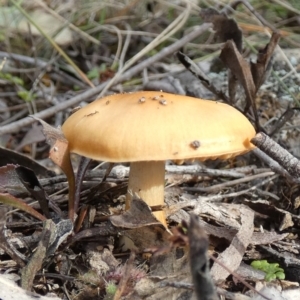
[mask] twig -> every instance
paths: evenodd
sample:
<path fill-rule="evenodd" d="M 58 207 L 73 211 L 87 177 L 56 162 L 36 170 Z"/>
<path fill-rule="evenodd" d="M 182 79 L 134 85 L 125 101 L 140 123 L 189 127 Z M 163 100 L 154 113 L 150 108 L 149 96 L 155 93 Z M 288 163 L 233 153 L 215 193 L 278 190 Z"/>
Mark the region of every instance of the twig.
<path fill-rule="evenodd" d="M 240 3 L 243 3 L 249 10 L 259 21 L 262 25 L 268 27 L 274 32 L 278 33 L 278 30 L 268 22 L 259 14 L 258 14 L 249 2 L 245 0 L 238 0 L 230 4 L 232 5 L 230 6 L 234 7 Z M 282 49 L 278 46 L 277 48 L 287 64 L 299 81 L 300 79 L 300 75 L 291 63 L 289 59 L 286 56 Z M 269 36 L 271 35 L 269 31 L 266 30 L 265 33 Z"/>
<path fill-rule="evenodd" d="M 52 67 L 53 62 L 54 63 L 57 58 L 57 57 L 50 59 L 52 60 L 46 61 L 41 60 L 43 59 L 34 58 L 23 55 L 12 53 L 0 51 L 0 59 L 4 59 L 6 58 L 22 62 L 27 64 L 34 65 L 37 67 L 45 69 L 49 67 L 53 68 Z M 57 80 L 61 80 L 61 76 L 65 78 L 72 83 L 72 84 L 77 85 L 81 88 L 86 88 L 87 84 L 81 81 L 75 77 L 70 75 L 65 72 L 61 71 L 58 67 L 53 71 L 52 68 L 50 73 L 53 78 L 53 79 Z M 14 71 L 22 72 L 36 71 L 36 68 L 32 69 L 22 69 L 18 68 Z M 14 70 L 13 68 L 9 67 L 5 67 L 5 71 L 9 72 Z M 65 79 L 64 82 L 66 82 Z M 51 74 L 52 71 L 53 73 Z"/>
<path fill-rule="evenodd" d="M 249 2 L 245 0 L 238 0 L 232 3 L 231 4 L 232 7 L 236 7 L 237 5 L 241 3 L 245 6 L 246 6 L 249 11 L 261 22 L 261 24 L 265 26 L 270 28 L 273 32 L 277 32 L 277 30 L 273 25 L 268 22 L 259 14 L 257 12 Z"/>
<path fill-rule="evenodd" d="M 245 194 L 251 192 L 255 191 L 258 187 L 264 185 L 269 182 L 276 178 L 279 175 L 274 175 L 254 185 L 250 188 L 240 191 L 227 194 L 219 195 L 208 196 L 206 197 L 200 196 L 195 200 L 189 200 L 189 206 L 193 207 L 194 209 L 193 211 L 197 216 L 201 210 L 201 201 L 220 201 L 224 199 L 237 197 Z"/>
<path fill-rule="evenodd" d="M 196 215 L 192 214 L 190 216 L 190 222 L 188 228 L 188 232 L 190 260 L 191 273 L 192 275 L 194 286 L 194 290 L 198 300 L 218 300 L 219 298 L 216 292 L 215 286 L 212 279 L 210 272 L 210 268 L 208 258 L 208 248 L 209 244 L 207 236 L 203 228 L 200 224 Z"/>
<path fill-rule="evenodd" d="M 218 294 L 223 296 L 227 299 L 234 300 L 251 300 L 251 298 L 245 295 L 239 293 L 237 294 L 232 292 L 228 292 L 228 291 L 222 288 L 218 287 L 217 286 L 217 290 Z"/>
<path fill-rule="evenodd" d="M 286 150 L 265 134 L 260 132 L 251 140 L 252 143 L 258 147 L 264 152 L 277 162 L 291 175 L 297 179 L 299 179 L 300 175 L 300 161 Z"/>
<path fill-rule="evenodd" d="M 218 259 L 211 255 L 210 257 L 215 263 L 220 264 L 222 268 L 223 268 L 242 283 L 248 288 L 253 291 L 260 295 L 263 298 L 267 300 L 271 300 L 271 299 L 267 297 L 260 292 L 254 289 L 249 283 L 236 273 L 231 270 L 226 266 L 218 260 Z"/>
<path fill-rule="evenodd" d="M 88 78 L 80 69 L 70 58 L 56 42 L 45 32 L 42 29 L 33 19 L 21 6 L 21 5 L 14 0 L 10 0 L 14 6 L 18 9 L 31 24 L 36 27 L 36 28 L 50 43 L 53 47 L 74 69 L 82 79 L 92 87 L 94 87 L 93 83 L 88 79 Z"/>
<path fill-rule="evenodd" d="M 257 149 L 252 150 L 252 153 L 256 155 L 256 156 L 268 165 L 271 169 L 272 170 L 278 174 L 279 174 L 286 178 L 291 182 L 295 183 L 299 183 L 299 180 L 298 180 L 290 175 L 280 164 L 272 159 L 272 158 L 262 151 L 260 149 L 256 148 Z"/>
<path fill-rule="evenodd" d="M 246 182 L 247 182 L 260 178 L 265 178 L 268 176 L 274 175 L 274 172 L 266 172 L 264 173 L 258 174 L 234 180 L 229 181 L 204 188 L 199 187 L 183 188 L 184 190 L 193 192 L 197 192 L 216 193 L 225 188 L 230 186 L 240 184 Z"/>
<path fill-rule="evenodd" d="M 120 59 L 120 56 L 122 49 L 123 38 L 121 32 L 120 34 L 120 29 L 116 26 L 115 25 L 107 24 L 108 25 L 103 25 L 103 28 L 108 31 L 110 31 L 114 33 L 118 36 L 118 40 L 117 47 L 114 57 L 114 59 L 111 65 L 111 68 L 114 69 Z"/>
<path fill-rule="evenodd" d="M 298 108 L 293 108 L 288 107 L 286 111 L 282 114 L 276 123 L 272 128 L 270 133 L 268 134 L 271 136 L 278 132 L 281 128 L 282 127 L 283 127 L 285 123 L 293 118 L 294 114 L 296 109 L 298 110 Z"/>
<path fill-rule="evenodd" d="M 119 79 L 115 81 L 114 85 L 127 80 L 128 80 L 139 73 L 145 68 L 173 53 L 206 31 L 211 27 L 211 24 L 204 23 L 203 25 L 196 27 L 194 31 L 185 36 L 171 45 L 165 48 L 155 55 L 143 61 L 139 64 L 133 67 L 119 77 Z M 104 82 L 98 86 L 90 89 L 64 102 L 58 104 L 42 111 L 33 116 L 37 118 L 44 119 L 50 117 L 54 115 L 58 112 L 66 109 L 72 106 L 76 105 L 82 101 L 86 101 L 86 99 L 92 97 L 101 92 L 108 83 Z M 36 121 L 31 118 L 27 117 L 5 126 L 0 127 L 0 136 L 4 134 L 15 132 L 21 128 L 29 125 Z"/>
<path fill-rule="evenodd" d="M 192 61 L 188 56 L 183 53 L 179 51 L 178 53 L 177 51 L 177 57 L 187 70 L 191 72 L 195 77 L 199 79 L 204 86 L 210 91 L 227 103 L 230 103 L 229 99 L 224 92 L 217 89 L 203 73 L 201 69 L 197 66 L 198 65 Z"/>
<path fill-rule="evenodd" d="M 10 57 L 15 60 L 20 61 L 43 68 L 52 63 L 51 61 L 49 62 L 43 61 L 43 60 L 30 57 L 23 55 L 11 53 L 0 51 L 0 59 L 4 59 Z"/>
<path fill-rule="evenodd" d="M 189 3 L 187 1 L 187 6 L 186 10 L 179 15 L 168 27 L 164 30 L 149 44 L 129 60 L 125 63 L 125 64 L 118 72 L 115 76 L 115 77 L 110 80 L 101 92 L 99 96 L 103 96 L 108 89 L 115 84 L 125 71 L 129 69 L 130 67 L 147 53 L 154 48 L 167 39 L 179 30 L 184 24 L 187 20 L 190 13 L 191 7 Z"/>
<path fill-rule="evenodd" d="M 123 69 L 125 57 L 130 44 L 131 38 L 131 34 L 130 25 L 126 23 L 125 22 L 125 26 L 128 31 L 128 35 L 127 33 L 126 37 L 119 59 L 119 70 Z M 112 67 L 112 69 L 114 65 L 113 63 Z"/>
<path fill-rule="evenodd" d="M 100 41 L 99 41 L 90 35 L 80 29 L 61 16 L 55 11 L 48 7 L 49 6 L 40 0 L 35 0 L 36 3 L 42 7 L 48 12 L 56 18 L 61 21 L 67 23 L 67 26 L 74 31 L 83 37 L 97 45 L 101 45 Z"/>

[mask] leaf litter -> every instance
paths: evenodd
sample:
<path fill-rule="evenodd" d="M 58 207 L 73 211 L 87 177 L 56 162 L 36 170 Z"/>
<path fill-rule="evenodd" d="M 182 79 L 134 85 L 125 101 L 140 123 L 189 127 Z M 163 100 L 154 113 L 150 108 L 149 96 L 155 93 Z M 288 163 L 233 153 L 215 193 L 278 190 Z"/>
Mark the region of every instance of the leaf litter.
<path fill-rule="evenodd" d="M 239 22 L 215 9 L 201 11 L 202 19 L 212 23 L 220 42 L 224 43 L 220 57 L 227 69 L 227 92 L 210 79 L 210 74 L 202 71 L 200 66 L 189 57 L 187 48 L 177 54 L 180 61 L 215 97 L 229 103 L 245 113 L 259 131 L 273 139 L 272 151 L 260 148 L 268 155 L 274 151 L 280 156 L 271 156 L 262 163 L 252 154 L 227 162 L 208 162 L 201 166 L 202 173 L 197 170 L 191 171 L 187 165 L 179 166 L 177 174 L 168 172 L 166 178 L 166 212 L 173 235 L 157 223 L 149 208 L 138 199 L 134 200 L 131 209 L 125 212 L 123 208 L 127 177 L 126 172 L 120 177 L 113 167 L 110 171 L 86 169 L 75 179 L 71 162 L 77 161 L 69 154 L 67 142 L 59 130 L 40 119 L 46 138 L 50 143 L 50 157 L 67 175 L 54 175 L 45 167 L 37 165 L 36 160 L 23 157 L 11 150 L 26 151 L 28 145 L 24 139 L 26 129 L 4 139 L 7 149 L 2 149 L 0 176 L 1 201 L 20 210 L 1 213 L 1 237 L 4 251 L 19 265 L 24 266 L 21 276 L 22 286 L 26 289 L 46 293 L 39 278 L 46 276 L 47 283 L 63 298 L 63 290 L 56 285 L 63 280 L 65 289 L 72 299 L 77 293 L 78 299 L 97 297 L 99 289 L 102 299 L 109 299 L 110 288 L 115 290 L 113 299 L 189 299 L 194 295 L 198 299 L 218 299 L 216 292 L 232 297 L 242 295 L 235 292 L 243 280 L 240 269 L 243 264 L 249 265 L 252 260 L 268 257 L 276 261 L 283 261 L 283 267 L 290 281 L 297 281 L 297 272 L 290 271 L 298 268 L 297 229 L 299 225 L 296 200 L 299 195 L 297 184 L 291 178 L 297 181 L 297 159 L 292 167 L 282 160 L 281 149 L 276 142 L 290 148 L 289 139 L 297 137 L 297 130 L 292 128 L 298 117 L 297 109 L 290 104 L 283 111 L 275 96 L 260 90 L 269 79 L 276 64 L 273 55 L 279 44 L 279 34 L 275 31 L 271 38 L 263 40 L 263 48 L 258 51 L 256 62 L 249 61 L 244 52 Z M 129 255 L 121 249 L 120 236 L 134 240 L 135 254 Z M 39 237 L 34 244 L 12 245 L 10 241 L 12 237 L 26 240 L 34 234 Z M 210 271 L 216 283 L 210 278 L 208 253 L 218 258 Z M 1 253 L 1 272 L 9 269 L 9 260 Z M 177 84 L 176 92 L 184 90 L 186 86 L 169 78 L 170 88 Z M 257 16 L 255 9 L 246 1 L 240 1 L 250 13 Z M 30 143 L 41 143 L 42 138 L 31 134 Z M 200 294 L 202 278 L 208 288 L 204 294 Z M 41 269 L 52 270 L 56 268 L 55 272 L 41 275 Z M 284 260 L 280 252 L 283 248 L 290 258 Z M 281 172 L 276 174 L 275 162 L 279 164 Z M 213 175 L 212 169 L 227 171 Z M 249 280 L 254 283 L 259 281 L 253 276 Z M 8 144 L 7 140 L 13 140 L 17 145 Z M 30 256 L 32 247 L 36 247 L 34 254 Z M 268 27 L 267 23 L 260 17 L 260 21 Z M 69 79 L 60 69 L 60 75 Z M 74 205 L 76 196 L 80 203 Z M 47 220 L 37 224 L 35 218 L 42 221 Z M 127 90 L 125 84 L 120 91 Z M 189 88 L 186 93 L 194 93 Z M 92 162 L 88 166 L 92 167 L 96 164 Z M 201 217 L 197 219 L 191 212 Z M 91 286 L 91 278 L 96 278 Z M 250 299 L 246 294 L 243 299 Z M 75 190 L 78 185 L 83 188 Z M 73 222 L 77 229 L 73 230 Z M 18 254 L 18 246 L 22 253 Z"/>

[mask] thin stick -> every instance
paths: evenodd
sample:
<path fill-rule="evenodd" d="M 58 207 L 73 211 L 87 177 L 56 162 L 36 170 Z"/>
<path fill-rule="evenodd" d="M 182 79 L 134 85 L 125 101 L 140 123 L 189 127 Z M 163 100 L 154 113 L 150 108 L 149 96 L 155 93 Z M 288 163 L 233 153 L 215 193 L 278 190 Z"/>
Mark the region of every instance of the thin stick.
<path fill-rule="evenodd" d="M 42 29 L 32 18 L 15 0 L 10 0 L 14 6 L 18 9 L 31 24 L 48 40 L 53 47 L 74 69 L 83 80 L 92 87 L 94 87 L 93 83 L 88 79 L 88 78 L 80 69 L 70 58 L 56 42 L 45 32 Z"/>
<path fill-rule="evenodd" d="M 99 41 L 90 35 L 80 29 L 60 15 L 55 11 L 48 7 L 48 5 L 40 0 L 35 0 L 36 3 L 42 7 L 53 16 L 59 20 L 66 23 L 68 27 L 80 35 L 84 38 L 88 40 L 97 45 L 101 45 L 100 41 Z"/>
<path fill-rule="evenodd" d="M 196 27 L 194 31 L 191 32 L 182 38 L 171 45 L 163 49 L 155 55 L 143 61 L 139 64 L 133 67 L 123 74 L 116 80 L 114 84 L 118 84 L 119 83 L 130 79 L 134 76 L 143 71 L 143 69 L 168 56 L 179 50 L 182 47 L 206 31 L 211 27 L 211 24 L 206 23 Z M 58 104 L 33 115 L 36 118 L 44 119 L 52 116 L 59 112 L 68 108 L 76 105 L 82 101 L 86 101 L 87 99 L 96 95 L 103 90 L 103 88 L 107 85 L 107 81 L 98 86 L 90 89 L 64 102 Z M 20 129 L 31 124 L 36 121 L 32 118 L 27 117 L 7 125 L 0 128 L 0 136 L 9 133 L 16 132 Z"/>
<path fill-rule="evenodd" d="M 260 131 L 251 141 L 252 143 L 258 147 L 264 152 L 269 155 L 272 159 L 278 162 L 289 174 L 298 179 L 300 176 L 300 161 L 286 150 L 265 134 L 261 132 Z"/>
<path fill-rule="evenodd" d="M 184 24 L 187 20 L 190 13 L 191 7 L 189 3 L 187 3 L 187 7 L 185 11 L 178 16 L 166 29 L 162 32 L 149 44 L 129 60 L 128 60 L 122 68 L 118 72 L 115 76 L 116 77 L 112 78 L 101 92 L 99 96 L 99 97 L 103 96 L 108 89 L 115 84 L 115 83 L 123 73 L 127 70 L 137 61 L 150 51 L 160 44 L 179 30 Z"/>

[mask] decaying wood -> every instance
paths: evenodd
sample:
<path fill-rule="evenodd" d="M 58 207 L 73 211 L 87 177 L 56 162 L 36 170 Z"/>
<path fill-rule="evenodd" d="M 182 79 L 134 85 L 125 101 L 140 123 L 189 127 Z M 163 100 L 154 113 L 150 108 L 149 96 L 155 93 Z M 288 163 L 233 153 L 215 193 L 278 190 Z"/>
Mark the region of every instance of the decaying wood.
<path fill-rule="evenodd" d="M 300 177 L 300 161 L 277 143 L 266 135 L 265 133 L 259 132 L 251 141 L 252 143 L 258 147 L 264 152 L 269 155 L 272 159 L 278 162 L 289 174 L 293 176 L 297 179 Z"/>

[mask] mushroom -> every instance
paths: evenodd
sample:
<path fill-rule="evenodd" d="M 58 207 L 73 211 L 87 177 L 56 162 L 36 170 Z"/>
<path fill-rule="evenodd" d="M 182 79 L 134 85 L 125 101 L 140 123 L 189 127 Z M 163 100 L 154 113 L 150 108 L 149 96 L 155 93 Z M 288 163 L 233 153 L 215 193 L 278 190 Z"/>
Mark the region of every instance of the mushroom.
<path fill-rule="evenodd" d="M 155 217 L 166 226 L 165 214 L 162 209 L 164 198 L 165 160 L 171 160 L 181 162 L 192 159 L 204 160 L 217 158 L 226 159 L 245 153 L 254 148 L 250 141 L 255 135 L 255 130 L 246 117 L 233 107 L 219 102 L 199 99 L 187 96 L 170 94 L 156 91 L 140 91 L 131 93 L 117 94 L 98 99 L 77 111 L 68 118 L 62 127 L 63 132 L 69 143 L 70 151 L 97 160 L 119 163 L 124 162 L 130 162 L 130 170 L 128 188 L 126 206 L 127 210 L 130 205 L 132 194 L 136 193 L 151 207 L 161 207 L 161 210 L 154 212 Z"/>

